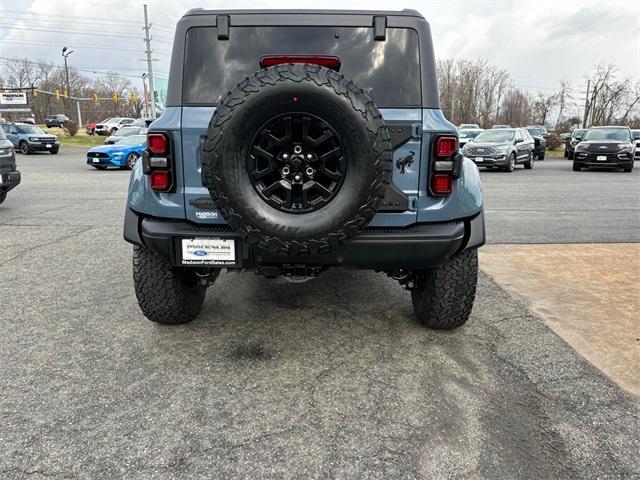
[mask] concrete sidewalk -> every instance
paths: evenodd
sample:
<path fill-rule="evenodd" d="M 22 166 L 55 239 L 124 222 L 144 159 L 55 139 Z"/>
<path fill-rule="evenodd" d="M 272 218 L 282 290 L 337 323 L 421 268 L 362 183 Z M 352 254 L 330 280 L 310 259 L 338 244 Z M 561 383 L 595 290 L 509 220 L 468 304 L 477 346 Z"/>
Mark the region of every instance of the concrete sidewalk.
<path fill-rule="evenodd" d="M 640 244 L 487 245 L 481 249 L 481 268 L 504 288 L 526 298 L 532 311 L 538 315 L 559 335 L 582 355 L 629 392 L 640 398 Z"/>

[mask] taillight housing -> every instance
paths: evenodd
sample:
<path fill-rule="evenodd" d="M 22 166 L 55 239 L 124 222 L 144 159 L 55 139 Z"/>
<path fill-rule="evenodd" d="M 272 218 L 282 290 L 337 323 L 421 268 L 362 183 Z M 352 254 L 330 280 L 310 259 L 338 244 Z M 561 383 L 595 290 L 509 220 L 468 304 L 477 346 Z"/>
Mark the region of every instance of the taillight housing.
<path fill-rule="evenodd" d="M 171 137 L 167 133 L 159 132 L 152 132 L 147 134 L 147 149 L 143 156 L 142 168 L 144 173 L 149 175 L 149 181 L 150 187 L 153 191 L 162 192 L 170 192 L 175 188 L 172 155 Z"/>
<path fill-rule="evenodd" d="M 435 135 L 433 144 L 429 191 L 432 196 L 445 196 L 450 195 L 453 191 L 454 179 L 460 177 L 462 166 L 462 155 L 458 153 L 458 147 L 459 145 L 457 136 L 449 134 Z"/>
<path fill-rule="evenodd" d="M 153 190 L 158 191 L 166 191 L 170 188 L 171 184 L 171 176 L 168 170 L 155 170 L 150 173 L 150 185 Z"/>
<path fill-rule="evenodd" d="M 453 178 L 452 173 L 434 173 L 432 183 L 432 188 L 433 192 L 437 195 L 447 195 L 452 192 Z"/>
<path fill-rule="evenodd" d="M 457 137 L 449 136 L 441 136 L 436 138 L 436 143 L 435 152 L 436 156 L 441 158 L 445 157 L 449 157 L 456 153 L 457 153 L 458 141 Z"/>
<path fill-rule="evenodd" d="M 266 55 L 261 57 L 260 62 L 260 68 L 266 68 L 280 64 L 303 63 L 313 64 L 339 71 L 341 64 L 340 58 L 336 56 L 326 55 Z"/>
<path fill-rule="evenodd" d="M 167 136 L 163 133 L 151 133 L 147 135 L 147 143 L 150 154 L 164 156 L 169 153 L 169 140 Z"/>

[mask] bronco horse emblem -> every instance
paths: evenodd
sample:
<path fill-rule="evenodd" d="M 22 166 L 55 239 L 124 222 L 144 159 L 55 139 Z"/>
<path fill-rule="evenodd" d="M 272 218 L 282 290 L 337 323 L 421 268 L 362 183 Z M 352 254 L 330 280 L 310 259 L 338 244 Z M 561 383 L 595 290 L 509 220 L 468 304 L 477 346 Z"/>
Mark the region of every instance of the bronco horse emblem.
<path fill-rule="evenodd" d="M 406 156 L 401 158 L 396 161 L 396 166 L 400 171 L 401 175 L 405 173 L 405 168 L 412 165 L 414 161 L 414 157 L 415 153 L 414 151 L 410 151 L 409 155 Z"/>

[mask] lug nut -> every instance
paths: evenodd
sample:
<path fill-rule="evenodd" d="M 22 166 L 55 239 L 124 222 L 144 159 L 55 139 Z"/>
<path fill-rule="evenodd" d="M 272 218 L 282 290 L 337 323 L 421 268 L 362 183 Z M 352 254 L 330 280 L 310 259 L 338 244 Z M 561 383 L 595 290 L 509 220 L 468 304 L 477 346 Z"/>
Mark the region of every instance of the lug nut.
<path fill-rule="evenodd" d="M 305 172 L 307 176 L 311 176 L 315 173 L 313 168 L 311 167 L 307 167 L 305 171 Z"/>
<path fill-rule="evenodd" d="M 290 157 L 289 156 L 287 153 L 284 153 L 282 156 L 283 159 L 286 160 Z"/>
<path fill-rule="evenodd" d="M 288 166 L 286 166 L 281 169 L 281 172 L 284 177 L 290 173 L 290 170 Z"/>
<path fill-rule="evenodd" d="M 306 155 L 307 160 L 311 160 L 313 158 L 312 153 L 311 155 L 310 153 Z"/>
<path fill-rule="evenodd" d="M 300 154 L 302 151 L 302 147 L 300 145 L 296 145 L 295 147 L 294 145 L 294 153 L 296 154 Z"/>

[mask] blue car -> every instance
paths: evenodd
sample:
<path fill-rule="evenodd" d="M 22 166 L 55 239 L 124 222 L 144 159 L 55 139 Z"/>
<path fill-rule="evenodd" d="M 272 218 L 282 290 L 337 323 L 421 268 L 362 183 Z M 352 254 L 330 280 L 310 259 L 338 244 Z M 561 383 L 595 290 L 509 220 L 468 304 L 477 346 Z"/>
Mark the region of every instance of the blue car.
<path fill-rule="evenodd" d="M 98 146 L 90 149 L 87 154 L 87 164 L 101 170 L 111 167 L 115 167 L 132 169 L 142 154 L 142 151 L 147 148 L 146 135 L 134 135 L 125 138 L 114 144 Z"/>

